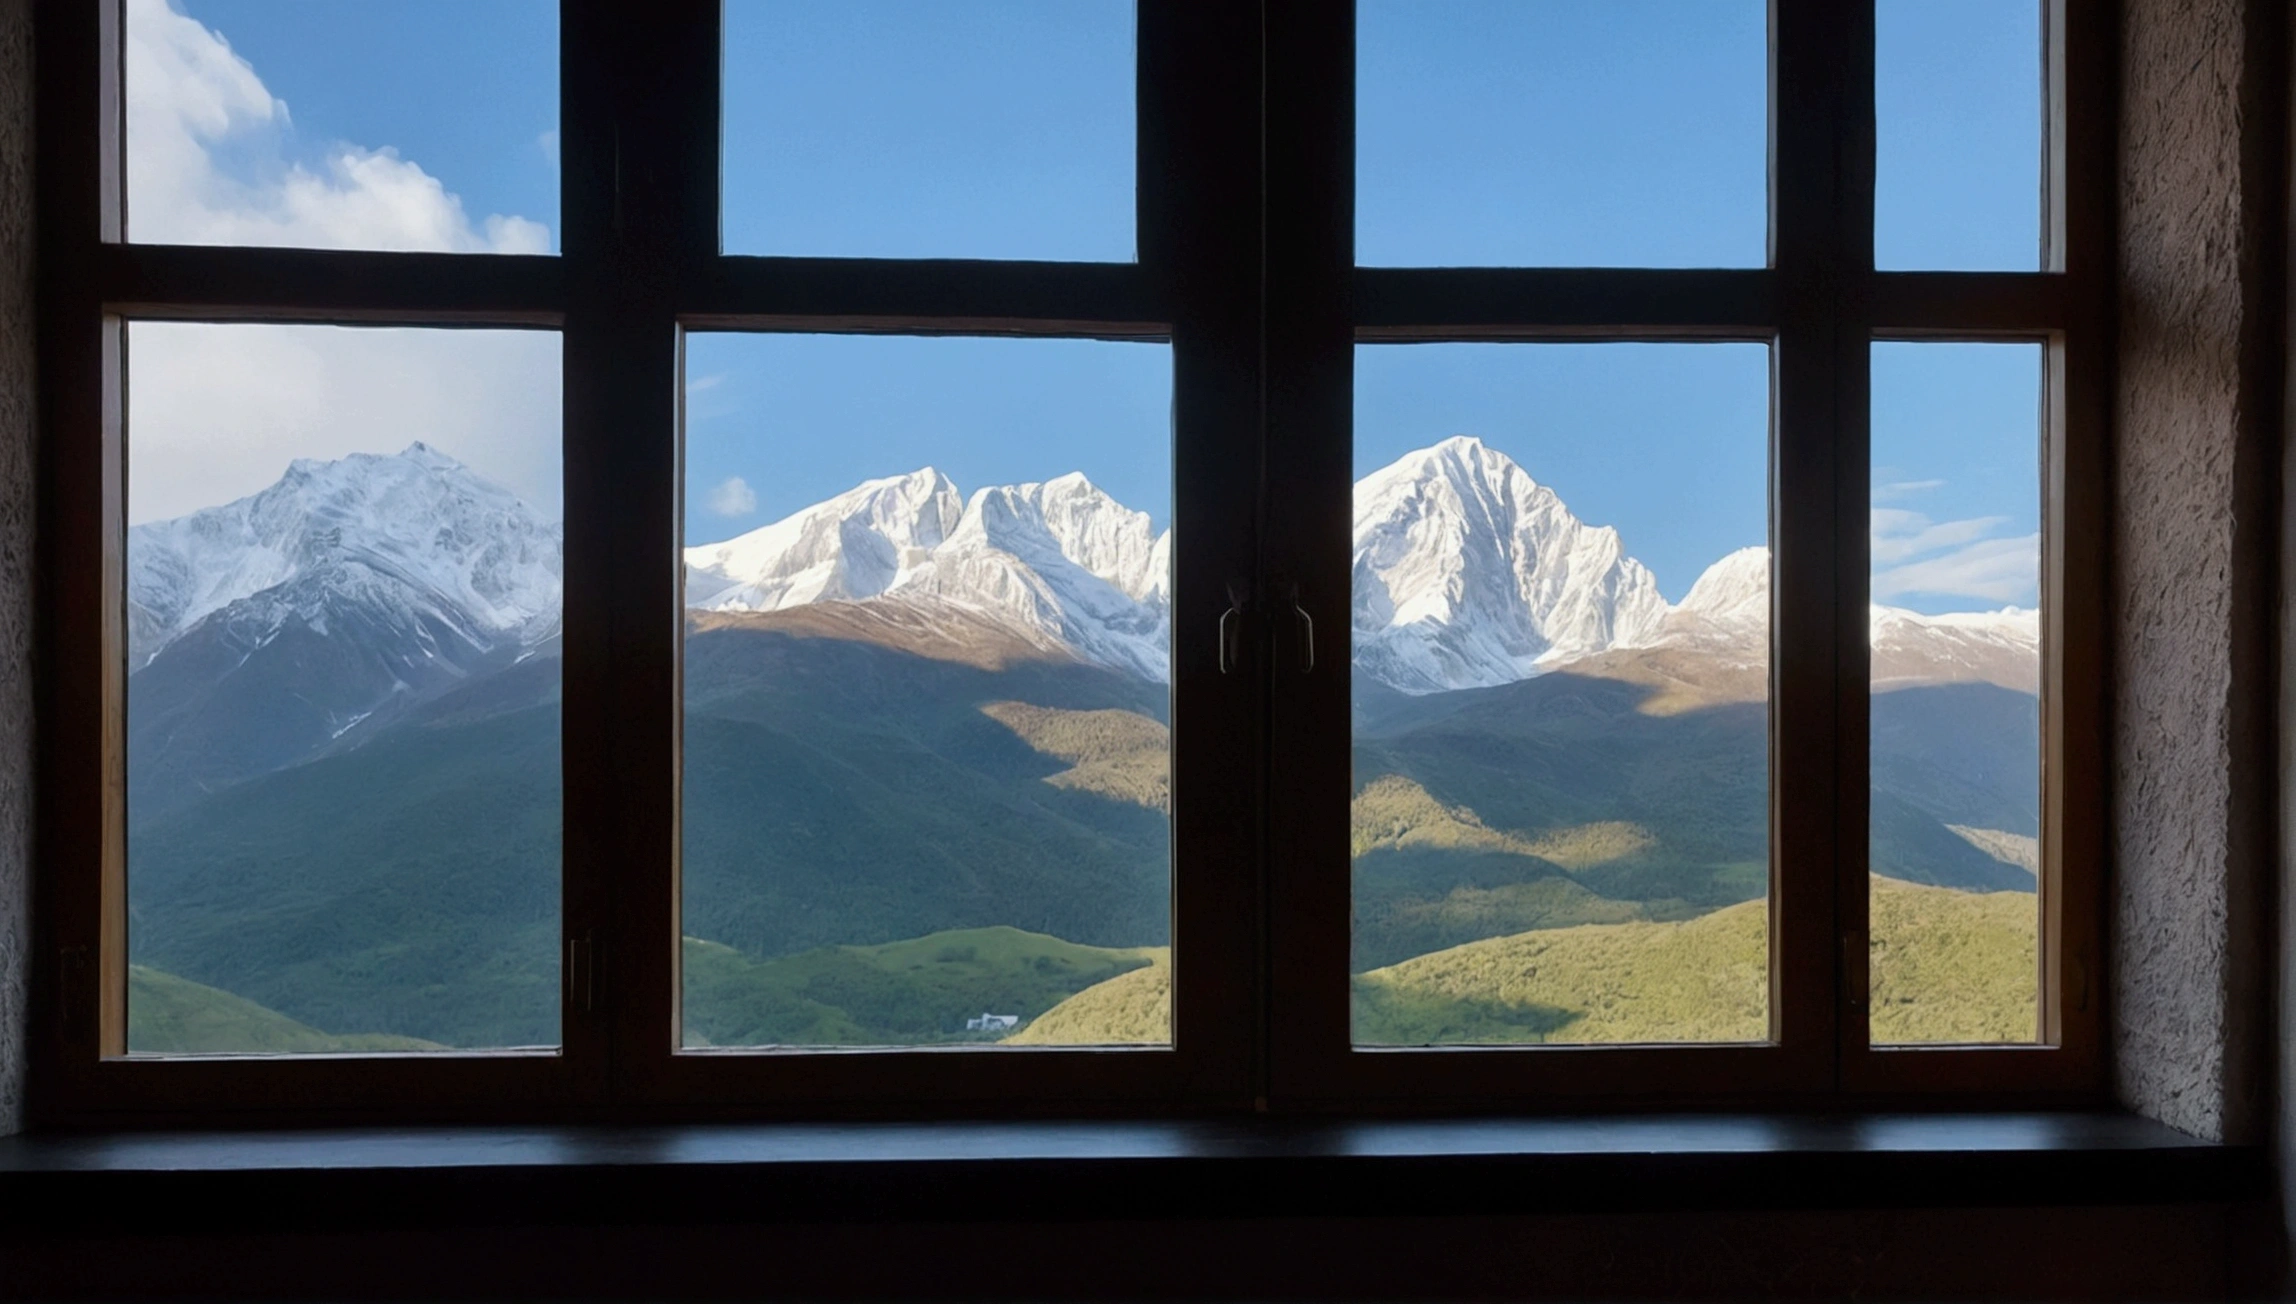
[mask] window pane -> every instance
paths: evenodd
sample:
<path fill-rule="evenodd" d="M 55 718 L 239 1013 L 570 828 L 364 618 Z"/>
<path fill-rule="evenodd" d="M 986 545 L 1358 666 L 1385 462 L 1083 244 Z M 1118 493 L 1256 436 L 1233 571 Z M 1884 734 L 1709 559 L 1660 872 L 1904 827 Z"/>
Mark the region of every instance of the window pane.
<path fill-rule="evenodd" d="M 1750 267 L 1766 263 L 1768 98 L 1766 4 L 1759 0 L 1361 0 L 1358 5 L 1357 261 L 1368 266 L 1583 266 Z"/>
<path fill-rule="evenodd" d="M 1876 1043 L 2031 1042 L 2037 1038 L 2039 807 L 2039 426 L 2043 348 L 2038 344 L 1885 343 L 1874 346 L 1872 392 L 1871 1013 Z"/>
<path fill-rule="evenodd" d="M 1764 345 L 1441 345 L 1357 348 L 1354 580 L 1354 1035 L 1359 1044 L 1759 1041 L 1768 1037 L 1768 798 L 1767 767 L 1769 359 Z"/>
<path fill-rule="evenodd" d="M 555 252 L 558 211 L 558 24 L 555 0 L 383 0 L 379 3 L 316 4 L 306 0 L 125 0 L 127 236 L 148 243 L 545 254 Z"/>
<path fill-rule="evenodd" d="M 1133 4 L 1128 0 L 728 0 L 724 8 L 723 240 L 729 254 L 1128 261 L 1134 259 L 1135 89 Z"/>
<path fill-rule="evenodd" d="M 1876 11 L 1876 134 L 1875 259 L 1881 269 L 2030 271 L 2040 268 L 2043 135 L 2042 25 L 2038 0 L 1879 0 Z"/>
<path fill-rule="evenodd" d="M 132 1052 L 409 1050 L 540 1045 L 557 1042 L 560 878 L 560 344 L 555 333 L 135 322 L 129 332 L 127 607 L 129 1047 Z"/>
<path fill-rule="evenodd" d="M 1158 1043 L 1168 1042 L 1170 350 L 1160 345 L 1092 341 L 700 334 L 688 340 L 684 818 L 685 1041 L 687 1046 Z"/>

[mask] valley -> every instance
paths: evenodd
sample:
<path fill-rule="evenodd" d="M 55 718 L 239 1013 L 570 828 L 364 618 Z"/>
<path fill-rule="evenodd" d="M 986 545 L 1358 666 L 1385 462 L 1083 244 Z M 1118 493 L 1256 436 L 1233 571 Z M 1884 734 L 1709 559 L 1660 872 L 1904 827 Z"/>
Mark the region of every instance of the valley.
<path fill-rule="evenodd" d="M 1170 972 L 1169 536 L 1076 476 L 971 492 L 927 470 L 878 481 L 686 558 L 682 919 L 689 1046 L 1152 1042 L 1165 1036 Z M 551 1045 L 557 1030 L 561 691 L 558 530 L 432 448 L 397 456 L 299 464 L 266 494 L 130 535 L 130 590 L 139 659 L 130 680 L 131 1048 L 142 1054 Z M 1757 1036 L 1768 842 L 1767 553 L 1749 548 L 1719 560 L 1679 604 L 1667 604 L 1611 531 L 1579 523 L 1551 492 L 1478 440 L 1452 440 L 1399 461 L 1359 486 L 1351 842 L 1358 1036 L 1397 1042 Z M 1877 958 L 1903 997 L 1875 1016 L 1931 1037 L 2030 1035 L 2033 839 L 2038 830 L 2036 627 L 2030 612 L 1947 618 L 1876 608 L 1873 833 Z"/>

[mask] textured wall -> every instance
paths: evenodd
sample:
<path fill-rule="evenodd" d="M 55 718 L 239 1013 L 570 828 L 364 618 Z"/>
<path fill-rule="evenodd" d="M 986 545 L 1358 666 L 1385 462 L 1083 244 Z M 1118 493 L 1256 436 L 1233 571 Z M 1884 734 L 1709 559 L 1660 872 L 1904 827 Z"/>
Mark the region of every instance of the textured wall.
<path fill-rule="evenodd" d="M 2249 0 L 2128 0 L 2123 7 L 2120 209 L 2120 347 L 2117 406 L 2115 801 L 2114 1049 L 2120 1097 L 2145 1113 L 2200 1136 L 2252 1136 L 2261 1124 L 2255 1054 L 2267 933 L 2259 888 L 2273 852 L 2273 752 L 2271 632 L 2275 579 L 2278 415 L 2262 398 L 2276 358 L 2259 370 L 2259 350 L 2279 338 L 2263 277 L 2277 166 L 2259 168 L 2256 107 L 2264 88 Z"/>
<path fill-rule="evenodd" d="M 21 1123 L 26 1047 L 27 972 L 29 965 L 29 844 L 32 711 L 30 681 L 33 490 L 33 386 L 30 0 L 0 0 L 0 1133 L 15 1131 Z"/>

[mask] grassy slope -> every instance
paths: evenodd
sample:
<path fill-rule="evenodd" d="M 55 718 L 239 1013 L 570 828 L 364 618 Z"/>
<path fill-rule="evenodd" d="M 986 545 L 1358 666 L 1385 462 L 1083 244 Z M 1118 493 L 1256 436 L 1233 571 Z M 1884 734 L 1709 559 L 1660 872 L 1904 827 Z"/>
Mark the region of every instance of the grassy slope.
<path fill-rule="evenodd" d="M 1029 1021 L 1078 992 L 1150 964 L 1160 948 L 1093 948 L 1004 926 L 944 932 L 885 945 L 828 947 L 760 961 L 719 944 L 687 938 L 685 1010 L 692 1045 L 826 1045 L 927 1044 L 993 1040 L 995 1036 L 965 1031 L 965 1019 L 985 1013 L 1016 1014 Z"/>
<path fill-rule="evenodd" d="M 1488 827 L 1472 810 L 1436 801 L 1418 782 L 1388 774 L 1363 785 L 1351 803 L 1354 896 L 1353 963 L 1360 970 L 1474 940 L 1535 929 L 1627 921 L 1643 916 L 1637 904 L 1604 898 L 1573 877 L 1556 858 L 1574 859 L 1581 868 L 1604 861 L 1595 851 L 1615 846 L 1633 849 L 1649 839 L 1631 826 L 1592 826 L 1554 831 L 1537 843 Z"/>
<path fill-rule="evenodd" d="M 167 1054 L 208 1053 L 352 1053 L 440 1049 L 437 1043 L 385 1035 L 332 1036 L 230 993 L 137 964 L 130 967 L 128 1045 L 132 1053 Z"/>
<path fill-rule="evenodd" d="M 1442 1044 L 1560 1042 L 1756 1041 L 1766 1035 L 1765 963 L 1767 924 L 1765 903 L 1748 902 L 1684 922 L 1639 922 L 1538 931 L 1471 943 L 1356 976 L 1355 1037 L 1363 1044 Z M 2036 899 L 2027 892 L 1971 893 L 1874 879 L 1874 1032 L 1883 1043 L 2027 1041 L 2034 1037 Z M 1080 993 L 1048 1012 L 1026 1032 L 1025 1040 L 1118 1041 L 1165 1018 L 1169 988 L 1144 970 Z"/>
<path fill-rule="evenodd" d="M 1156 1045 L 1170 1042 L 1170 972 L 1168 948 L 1156 948 L 1151 963 L 1100 983 L 1069 997 L 1004 1041 L 1009 1045 Z"/>

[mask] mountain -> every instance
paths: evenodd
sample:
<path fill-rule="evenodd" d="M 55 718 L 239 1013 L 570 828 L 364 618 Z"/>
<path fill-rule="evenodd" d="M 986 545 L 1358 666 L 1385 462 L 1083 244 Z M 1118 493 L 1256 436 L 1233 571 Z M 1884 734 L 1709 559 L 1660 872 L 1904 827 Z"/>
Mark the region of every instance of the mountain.
<path fill-rule="evenodd" d="M 2026 693 L 2037 693 L 2040 649 L 2039 613 L 2034 609 L 2010 607 L 1988 612 L 1922 613 L 1876 603 L 1870 607 L 1871 683 L 1877 693 L 1926 684 L 1984 682 Z M 1768 548 L 1756 546 L 1735 551 L 1708 568 L 1643 646 L 1693 650 L 1718 668 L 1758 666 L 1766 664 L 1770 597 Z"/>
<path fill-rule="evenodd" d="M 1160 681 L 1168 676 L 1170 534 L 1153 534 L 1147 515 L 1123 507 L 1079 474 L 1039 483 L 983 488 L 960 506 L 955 485 L 929 467 L 906 476 L 875 481 L 733 540 L 686 550 L 688 606 L 717 611 L 775 611 L 822 601 L 885 598 L 924 608 L 944 607 L 994 620 L 1037 647 Z"/>
<path fill-rule="evenodd" d="M 355 455 L 333 462 L 297 460 L 273 487 L 233 503 L 128 531 L 127 566 L 131 664 L 128 730 L 133 794 L 139 816 L 374 735 L 411 708 L 461 684 L 554 648 L 561 608 L 562 532 L 510 492 L 479 477 L 455 460 L 418 442 L 396 456 Z"/>
<path fill-rule="evenodd" d="M 686 550 L 681 921 L 723 1004 L 694 1006 L 704 1039 L 967 1037 L 947 1007 L 957 992 L 1010 993 L 1024 1016 L 1076 990 L 1066 945 L 1124 952 L 1169 941 L 1170 537 L 1078 475 L 970 493 L 930 468 L 866 484 L 739 538 Z M 136 963 L 259 1005 L 316 1036 L 395 1036 L 464 1047 L 539 1044 L 556 1037 L 560 811 L 559 528 L 444 455 L 418 444 L 396 456 L 299 463 L 264 493 L 130 535 L 129 582 L 137 658 L 129 681 L 131 946 Z M 1362 972 L 1500 936 L 1679 923 L 1759 897 L 1768 882 L 1768 552 L 1754 547 L 1723 557 L 1673 606 L 1610 530 L 1587 526 L 1502 454 L 1463 438 L 1402 458 L 1358 486 L 1352 959 Z M 1894 878 L 1975 891 L 2030 887 L 2038 811 L 2037 621 L 2029 611 L 1935 617 L 1875 607 L 1873 868 Z M 960 962 L 915 939 L 1000 927 L 1042 936 Z M 252 1027 L 255 1016 L 183 987 L 183 1028 Z M 1162 975 L 1140 970 L 1113 1005 L 1137 1014 Z"/>
<path fill-rule="evenodd" d="M 1615 529 L 1587 526 L 1513 461 L 1475 438 L 1453 437 L 1375 472 L 1355 485 L 1352 623 L 1357 671 L 1408 694 L 1486 686 L 1519 680 L 1580 656 L 1645 642 L 1656 635 L 1669 609 L 1649 571 L 1625 553 Z"/>

